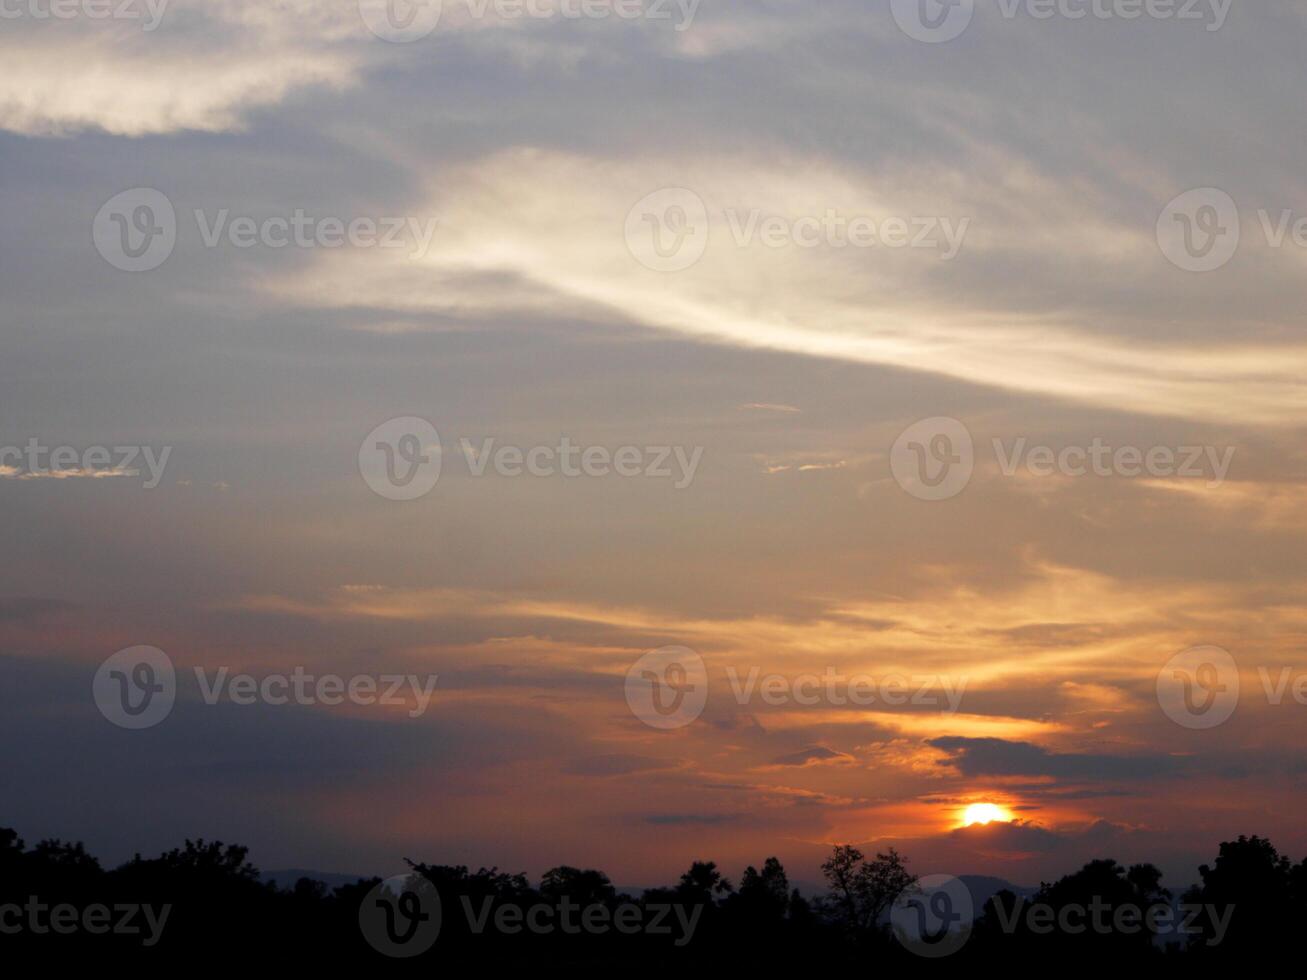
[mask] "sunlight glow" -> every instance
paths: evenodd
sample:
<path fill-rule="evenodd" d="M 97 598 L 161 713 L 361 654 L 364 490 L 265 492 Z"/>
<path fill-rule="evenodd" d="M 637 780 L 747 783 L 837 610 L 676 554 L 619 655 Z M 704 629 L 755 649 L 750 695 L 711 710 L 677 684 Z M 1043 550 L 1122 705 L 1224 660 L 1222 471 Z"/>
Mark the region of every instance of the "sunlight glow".
<path fill-rule="evenodd" d="M 1011 813 L 1003 808 L 991 803 L 978 803 L 967 806 L 963 814 L 963 825 L 968 827 L 976 824 L 987 825 L 993 822 L 1009 822 L 1013 819 Z"/>

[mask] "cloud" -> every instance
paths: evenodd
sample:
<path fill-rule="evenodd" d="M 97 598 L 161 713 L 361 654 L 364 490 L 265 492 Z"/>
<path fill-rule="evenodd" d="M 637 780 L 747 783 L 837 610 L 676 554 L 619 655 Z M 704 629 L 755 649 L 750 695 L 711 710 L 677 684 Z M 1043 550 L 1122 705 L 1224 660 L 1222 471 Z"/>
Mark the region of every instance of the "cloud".
<path fill-rule="evenodd" d="M 1011 853 L 1046 853 L 1061 850 L 1067 846 L 1071 835 L 1053 831 L 1033 823 L 1018 820 L 1009 822 L 994 822 L 986 825 L 974 824 L 968 827 L 954 829 L 950 834 L 964 847 Z"/>
<path fill-rule="evenodd" d="M 748 403 L 740 406 L 741 409 L 745 410 L 767 412 L 772 412 L 782 414 L 802 414 L 802 409 L 791 405 L 768 403 Z"/>
<path fill-rule="evenodd" d="M 740 215 L 755 211 L 792 221 L 829 212 L 877 217 L 975 211 L 984 186 L 989 214 L 1005 213 L 1004 226 L 967 242 L 977 261 L 999 248 L 1045 249 L 1049 214 L 1028 212 L 1029 196 L 1044 196 L 1080 234 L 1057 242 L 1064 261 L 1086 263 L 1108 276 L 1162 261 L 1149 226 L 1114 222 L 1090 199 L 1065 194 L 1054 186 L 1010 188 L 1004 160 L 976 161 L 976 173 L 939 172 L 922 184 L 955 189 L 956 201 L 925 200 L 918 191 L 873 182 L 853 169 L 814 159 L 787 167 L 725 156 L 696 160 L 621 160 L 514 148 L 446 172 L 427 211 L 441 214 L 442 233 L 424 260 L 358 252 L 321 257 L 315 267 L 266 284 L 274 296 L 306 305 L 360 307 L 467 317 L 546 311 L 590 319 L 615 314 L 637 324 L 725 344 L 910 369 L 986 386 L 1145 413 L 1263 424 L 1292 424 L 1307 410 L 1307 392 L 1298 381 L 1307 365 L 1307 345 L 1249 337 L 1217 344 L 1148 341 L 1097 331 L 1089 310 L 1070 317 L 1014 308 L 997 296 L 960 308 L 936 292 L 945 268 L 938 255 L 911 249 L 860 255 L 858 249 L 765 248 L 759 241 L 738 245 Z M 701 260 L 681 273 L 652 272 L 631 259 L 621 225 L 632 206 L 670 174 L 704 200 L 707 210 L 707 248 Z M 489 277 L 506 285 L 492 292 L 484 287 Z"/>
<path fill-rule="evenodd" d="M 352 3 L 287 0 L 267 5 L 250 0 L 171 0 L 157 29 L 145 30 L 147 20 L 91 20 L 84 17 L 56 23 L 21 18 L 6 21 L 0 52 L 6 70 L 0 74 L 0 128 L 30 136 L 62 136 L 93 127 L 115 135 L 139 137 L 188 130 L 215 132 L 240 128 L 248 111 L 281 103 L 294 90 L 317 86 L 337 88 L 357 82 L 362 59 L 344 43 L 363 29 Z"/>
<path fill-rule="evenodd" d="M 1234 18 L 1217 38 L 1140 20 L 1111 31 L 983 17 L 946 53 L 907 40 L 883 5 L 843 0 L 704 5 L 691 31 L 648 25 L 469 22 L 456 1 L 429 40 L 394 46 L 368 36 L 352 0 L 177 0 L 157 32 L 92 24 L 3 25 L 0 122 L 7 240 L 0 265 L 3 382 L 13 431 L 177 442 L 195 488 L 230 480 L 232 494 L 95 494 L 6 492 L 6 595 L 67 596 L 77 610 L 18 599 L 0 607 L 5 646 L 38 658 L 81 658 L 48 691 L 5 663 L 6 729 L 21 748 L 5 767 L 33 788 L 18 804 L 36 834 L 111 833 L 124 851 L 204 830 L 275 848 L 280 865 L 334 854 L 445 855 L 488 864 L 583 856 L 613 870 L 678 866 L 693 848 L 742 865 L 776 842 L 915 835 L 909 854 L 955 839 L 963 870 L 984 850 L 1048 855 L 1050 871 L 1128 835 L 1079 830 L 1100 816 L 1168 826 L 1181 805 L 1176 850 L 1241 830 L 1228 779 L 1276 834 L 1293 832 L 1294 714 L 1245 701 L 1218 738 L 1200 742 L 1159 715 L 1152 685 L 1167 655 L 1195 641 L 1292 664 L 1304 620 L 1303 584 L 1301 250 L 1263 248 L 1252 211 L 1301 201 L 1301 155 L 1282 122 L 1297 111 L 1301 11 Z M 439 672 L 442 702 L 420 732 L 372 727 L 347 718 L 177 708 L 175 749 L 145 734 L 128 773 L 86 695 L 89 670 L 113 649 L 142 641 L 191 661 Z M 357 477 L 358 443 L 377 421 L 428 414 L 453 447 L 457 436 L 707 446 L 701 480 L 675 496 L 638 481 L 474 481 L 455 452 L 431 497 L 404 507 L 377 500 Z M 943 413 L 966 420 L 982 456 L 995 436 L 1070 444 L 1096 435 L 1240 447 L 1232 478 L 1218 489 L 1172 481 L 1010 480 L 983 464 L 958 500 L 925 507 L 894 485 L 886 453 L 907 423 Z M 441 217 L 431 254 L 200 248 L 192 209 L 281 216 L 300 206 L 319 215 Z M 723 671 L 754 666 L 791 677 L 813 670 L 936 675 L 967 684 L 956 714 L 923 705 L 738 705 Z M 1192 277 L 1168 265 L 1152 237 L 1159 208 L 1180 189 L 1226 185 L 1249 216 L 1239 257 L 1219 273 Z M 971 219 L 959 252 L 736 242 L 752 218 L 798 220 L 840 215 Z M 167 267 L 141 277 L 119 275 L 94 253 L 87 226 L 110 194 L 146 181 L 168 193 L 183 224 Z M 665 642 L 696 646 L 710 666 L 710 706 L 686 731 L 652 733 L 626 710 L 621 681 L 634 657 Z M 693 189 L 708 209 L 704 258 L 681 273 L 654 272 L 635 261 L 622 227 L 636 200 L 670 185 Z M 953 834 L 953 803 L 990 793 L 1038 823 Z M 1138 97 L 1160 86 L 1189 94 L 1166 103 Z M 686 832 L 650 833 L 649 813 Z M 537 815 L 540 834 L 521 834 L 520 813 Z M 587 792 L 558 794 L 560 772 Z M 1214 119 L 1239 137 L 1212 141 Z"/>
<path fill-rule="evenodd" d="M 7 465 L 0 465 L 0 479 L 7 479 L 25 481 L 43 479 L 63 480 L 68 479 L 100 479 L 139 476 L 139 470 L 120 467 L 104 468 L 68 468 L 45 470 L 25 470 Z"/>
<path fill-rule="evenodd" d="M 1125 780 L 1148 779 L 1176 773 L 1184 764 L 1173 757 L 1153 755 L 1129 756 L 1125 755 L 1059 754 L 1030 743 L 991 738 L 972 738 L 949 736 L 930 740 L 928 744 L 949 753 L 949 758 L 940 764 L 954 767 L 966 777 L 994 776 L 1048 777 L 1072 780 Z"/>
<path fill-rule="evenodd" d="M 776 768 L 797 767 L 807 768 L 814 766 L 841 765 L 856 765 L 856 758 L 844 752 L 840 752 L 821 746 L 813 746 L 808 748 L 776 758 L 769 765 Z"/>
<path fill-rule="evenodd" d="M 0 42 L 0 58 L 7 68 L 0 76 L 0 128 L 28 136 L 67 136 L 90 128 L 121 136 L 139 137 L 184 131 L 223 132 L 243 129 L 254 112 L 278 106 L 300 92 L 315 89 L 340 90 L 362 85 L 371 73 L 419 65 L 456 44 L 477 51 L 482 57 L 527 66 L 602 57 L 617 31 L 624 47 L 668 53 L 682 48 L 696 57 L 780 39 L 778 31 L 741 33 L 728 24 L 734 41 L 689 45 L 685 36 L 695 17 L 665 9 L 666 19 L 634 24 L 617 17 L 579 20 L 561 16 L 557 5 L 515 9 L 525 12 L 539 9 L 550 16 L 496 16 L 496 7 L 446 1 L 437 30 L 416 44 L 389 44 L 370 33 L 357 0 L 145 0 L 119 5 L 132 16 L 107 18 L 7 16 Z"/>

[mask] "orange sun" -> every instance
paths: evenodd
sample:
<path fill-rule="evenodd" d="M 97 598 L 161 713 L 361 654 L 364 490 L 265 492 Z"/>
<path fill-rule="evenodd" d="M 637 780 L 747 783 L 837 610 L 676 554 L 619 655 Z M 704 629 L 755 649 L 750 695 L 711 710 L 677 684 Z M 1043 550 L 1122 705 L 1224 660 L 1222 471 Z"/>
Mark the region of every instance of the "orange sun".
<path fill-rule="evenodd" d="M 993 822 L 1010 822 L 1013 818 L 1012 814 L 1004 808 L 992 803 L 976 803 L 966 807 L 962 817 L 963 826 L 968 827 L 976 824 L 987 825 Z"/>

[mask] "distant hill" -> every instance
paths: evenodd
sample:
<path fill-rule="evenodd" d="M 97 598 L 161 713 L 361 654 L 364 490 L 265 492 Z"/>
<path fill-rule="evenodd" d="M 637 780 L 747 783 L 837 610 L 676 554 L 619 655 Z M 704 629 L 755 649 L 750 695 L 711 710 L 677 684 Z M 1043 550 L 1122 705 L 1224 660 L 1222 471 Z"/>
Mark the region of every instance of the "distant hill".
<path fill-rule="evenodd" d="M 1015 885 L 1001 878 L 975 875 L 962 875 L 958 878 L 967 886 L 972 895 L 974 912 L 978 917 L 990 899 L 1000 891 L 1007 890 L 1020 897 L 1030 898 L 1037 892 L 1038 888 Z"/>
<path fill-rule="evenodd" d="M 291 889 L 299 879 L 306 878 L 324 883 L 330 888 L 353 884 L 365 876 L 323 872 L 304 869 L 282 869 L 262 872 L 262 879 L 266 882 L 272 882 L 282 889 Z"/>

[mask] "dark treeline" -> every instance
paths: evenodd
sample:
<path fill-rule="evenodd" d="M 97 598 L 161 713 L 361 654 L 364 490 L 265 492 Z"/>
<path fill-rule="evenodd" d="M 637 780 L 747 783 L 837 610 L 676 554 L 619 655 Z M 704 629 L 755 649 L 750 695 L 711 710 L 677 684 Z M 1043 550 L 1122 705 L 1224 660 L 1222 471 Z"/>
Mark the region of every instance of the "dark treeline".
<path fill-rule="evenodd" d="M 334 888 L 306 878 L 287 889 L 263 881 L 243 847 L 196 840 L 154 858 L 137 857 L 117 868 L 106 868 L 80 845 L 48 839 L 28 848 L 12 830 L 0 829 L 0 951 L 85 959 L 232 964 L 369 962 L 402 969 L 491 964 L 534 966 L 549 963 L 612 967 L 630 973 L 705 965 L 767 967 L 818 963 L 866 963 L 867 957 L 904 967 L 953 969 L 968 963 L 1132 962 L 1228 968 L 1281 953 L 1307 910 L 1307 860 L 1296 865 L 1258 836 L 1222 843 L 1214 863 L 1198 868 L 1200 884 L 1179 896 L 1165 888 L 1158 868 L 1099 860 L 1026 896 L 1001 891 L 953 931 L 954 953 L 935 959 L 921 957 L 940 936 L 896 933 L 905 896 L 921 895 L 921 907 L 941 911 L 895 851 L 868 857 L 850 845 L 836 847 L 821 868 L 829 890 L 807 898 L 792 886 L 780 862 L 771 857 L 732 884 L 712 862 L 695 862 L 676 884 L 634 896 L 620 894 L 601 871 L 564 867 L 552 868 L 534 885 L 524 874 L 409 862 L 410 873 L 389 887 L 376 878 Z M 1169 927 L 1163 909 L 1177 911 Z"/>

